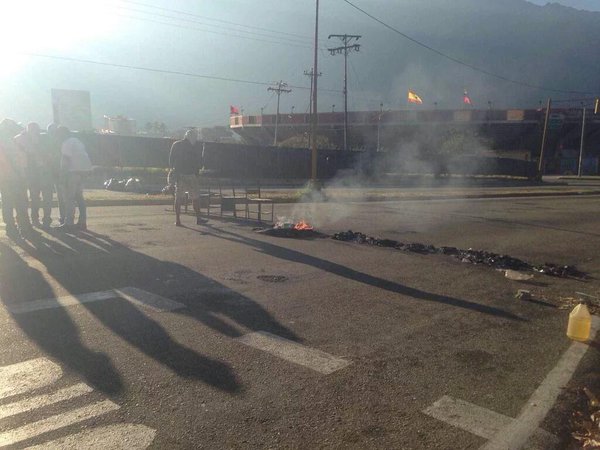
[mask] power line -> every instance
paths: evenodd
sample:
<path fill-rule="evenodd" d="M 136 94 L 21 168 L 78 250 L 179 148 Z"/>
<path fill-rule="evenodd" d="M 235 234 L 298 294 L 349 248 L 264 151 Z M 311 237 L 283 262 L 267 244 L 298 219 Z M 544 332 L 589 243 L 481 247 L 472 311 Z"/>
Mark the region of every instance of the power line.
<path fill-rule="evenodd" d="M 408 40 L 434 53 L 456 63 L 469 68 L 473 70 L 501 80 L 510 83 L 544 91 L 567 94 L 593 95 L 595 93 L 592 92 L 556 89 L 537 85 L 509 78 L 478 67 L 451 56 L 417 40 L 388 24 L 364 10 L 348 0 L 343 0 L 344 2 L 383 26 L 396 33 Z"/>
<path fill-rule="evenodd" d="M 210 30 L 205 30 L 197 27 L 189 26 L 150 19 L 146 18 L 142 18 L 134 16 L 123 14 L 115 14 L 118 16 L 130 19 L 139 21 L 159 24 L 173 27 L 183 29 L 187 29 L 209 33 L 214 34 L 227 36 L 250 40 L 261 42 L 271 43 L 302 48 L 311 48 L 310 46 L 279 41 L 268 40 L 266 39 L 254 38 L 247 36 L 243 36 Z"/>
<path fill-rule="evenodd" d="M 302 44 L 307 45 L 311 42 L 309 38 L 303 38 L 300 41 L 298 38 L 294 38 L 275 36 L 263 33 L 259 33 L 251 31 L 240 30 L 207 23 L 199 21 L 170 15 L 151 12 L 143 10 L 144 9 L 131 8 L 124 6 L 116 6 L 120 9 L 131 12 L 144 14 L 152 17 L 156 17 L 174 20 L 186 23 L 190 23 L 200 25 L 216 28 L 233 31 L 237 33 L 242 33 L 259 36 L 291 42 L 297 44 Z M 149 19 L 145 18 L 139 20 L 151 20 Z M 235 37 L 244 37 L 239 35 L 235 35 Z M 176 26 L 180 24 L 172 24 Z"/>
<path fill-rule="evenodd" d="M 273 83 L 225 77 L 207 75 L 190 72 L 177 71 L 139 66 L 121 64 L 104 62 L 84 59 L 61 56 L 27 52 L 16 52 L 19 54 L 34 57 L 49 59 L 72 62 L 98 65 L 102 66 L 129 69 L 149 72 L 183 76 L 220 81 L 224 81 L 247 84 L 265 86 L 271 86 Z M 309 90 L 311 88 L 303 86 L 289 85 L 290 88 L 305 90 Z M 322 91 L 334 92 L 339 93 L 340 91 L 329 89 L 322 89 Z"/>
<path fill-rule="evenodd" d="M 209 17 L 196 14 L 185 11 L 161 7 L 145 3 L 132 0 L 120 0 L 122 2 L 162 11 L 184 15 L 189 17 L 193 17 L 235 26 L 278 34 L 301 38 L 307 40 L 311 40 L 311 37 L 277 30 L 243 24 Z"/>

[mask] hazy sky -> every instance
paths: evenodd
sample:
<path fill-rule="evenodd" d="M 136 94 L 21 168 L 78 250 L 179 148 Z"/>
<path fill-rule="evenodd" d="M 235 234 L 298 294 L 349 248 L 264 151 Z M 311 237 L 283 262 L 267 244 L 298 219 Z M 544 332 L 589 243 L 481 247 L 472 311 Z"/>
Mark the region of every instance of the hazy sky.
<path fill-rule="evenodd" d="M 0 69 L 0 117 L 10 116 L 22 122 L 34 120 L 46 125 L 51 119 L 50 88 L 91 90 L 93 121 L 99 127 L 103 115 L 124 115 L 137 120 L 140 129 L 146 121 L 165 121 L 169 127 L 227 124 L 230 104 L 244 109 L 246 113 L 274 112 L 276 100 L 263 84 L 283 80 L 296 87 L 281 99 L 281 111 L 307 112 L 310 81 L 302 72 L 312 67 L 312 43 L 314 28 L 314 0 L 279 0 L 22 0 L 3 3 L 0 18 L 0 53 L 3 59 Z M 407 88 L 411 85 L 435 86 L 442 82 L 444 89 L 462 94 L 464 69 L 444 67 L 442 74 L 430 69 L 424 76 L 423 64 L 438 64 L 431 55 L 408 60 L 405 51 L 385 44 L 394 36 L 339 0 L 322 0 L 320 15 L 321 36 L 319 94 L 319 110 L 342 109 L 343 56 L 329 56 L 325 48 L 340 44 L 327 38 L 328 34 L 364 34 L 362 51 L 351 56 L 349 69 L 350 109 L 377 109 L 382 101 L 389 107 L 404 107 Z M 248 81 L 252 83 L 206 79 L 44 58 L 40 54 L 123 65 L 136 66 Z M 403 20 L 402 5 L 409 0 L 355 0 L 359 4 L 386 19 L 391 8 L 398 13 L 393 23 Z M 404 68 L 379 87 L 379 79 L 382 75 L 373 62 L 402 60 Z M 439 20 L 439 29 L 443 29 L 445 19 L 427 11 L 428 2 L 420 7 L 430 20 Z M 418 20 L 399 25 L 420 37 Z M 600 0 L 578 0 L 582 3 L 597 4 Z"/>

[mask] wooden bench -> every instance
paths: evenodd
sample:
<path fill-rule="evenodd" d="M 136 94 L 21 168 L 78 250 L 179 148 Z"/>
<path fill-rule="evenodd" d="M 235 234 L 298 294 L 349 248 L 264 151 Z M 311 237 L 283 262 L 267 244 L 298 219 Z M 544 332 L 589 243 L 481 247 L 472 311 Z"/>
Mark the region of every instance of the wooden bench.
<path fill-rule="evenodd" d="M 274 200 L 262 197 L 261 188 L 259 182 L 254 186 L 245 185 L 244 188 L 232 181 L 227 188 L 220 180 L 212 179 L 214 180 L 207 180 L 203 185 L 199 195 L 199 201 L 201 210 L 206 210 L 207 216 L 216 215 L 212 211 L 216 208 L 220 208 L 218 213 L 222 218 L 224 214 L 231 213 L 237 219 L 241 212 L 246 219 L 253 219 L 252 215 L 256 215 L 256 220 L 262 222 L 264 214 L 270 214 L 271 223 L 274 218 Z M 270 210 L 264 211 L 263 205 L 270 205 Z"/>
<path fill-rule="evenodd" d="M 223 213 L 229 212 L 232 213 L 235 218 L 237 218 L 239 210 L 237 205 L 246 205 L 247 197 L 245 193 L 240 193 L 239 187 L 236 193 L 236 187 L 234 181 L 231 184 L 231 195 L 228 193 L 224 194 L 221 185 L 219 189 L 221 205 L 221 210 L 220 215 L 223 216 Z"/>
<path fill-rule="evenodd" d="M 221 198 L 221 194 L 220 185 L 217 180 L 209 179 L 205 179 L 201 181 L 201 189 L 198 195 L 199 204 L 200 210 L 206 209 L 206 214 L 208 218 L 211 214 L 211 211 L 215 208 L 221 208 L 222 203 Z"/>
<path fill-rule="evenodd" d="M 263 198 L 261 194 L 261 188 L 258 182 L 255 187 L 246 187 L 245 191 L 246 197 L 246 218 L 249 219 L 252 213 L 251 206 L 256 205 L 257 207 L 256 212 L 258 222 L 262 222 L 263 212 L 263 205 L 270 205 L 270 210 L 271 222 L 273 222 L 274 216 L 274 200 L 267 198 Z"/>

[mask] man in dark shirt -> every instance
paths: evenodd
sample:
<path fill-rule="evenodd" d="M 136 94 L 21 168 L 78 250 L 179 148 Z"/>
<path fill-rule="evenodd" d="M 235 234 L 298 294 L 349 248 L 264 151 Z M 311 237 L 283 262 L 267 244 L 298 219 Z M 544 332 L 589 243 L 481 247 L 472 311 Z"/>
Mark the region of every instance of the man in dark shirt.
<path fill-rule="evenodd" d="M 197 141 L 197 132 L 194 130 L 188 130 L 185 135 L 184 139 L 177 141 L 172 145 L 169 160 L 169 166 L 171 170 L 170 179 L 175 181 L 176 186 L 175 195 L 175 200 L 176 226 L 181 226 L 180 215 L 181 205 L 187 192 L 192 200 L 197 219 L 197 224 L 201 224 L 199 199 L 200 183 L 199 176 L 200 164 L 200 160 L 197 149 L 195 145 Z"/>

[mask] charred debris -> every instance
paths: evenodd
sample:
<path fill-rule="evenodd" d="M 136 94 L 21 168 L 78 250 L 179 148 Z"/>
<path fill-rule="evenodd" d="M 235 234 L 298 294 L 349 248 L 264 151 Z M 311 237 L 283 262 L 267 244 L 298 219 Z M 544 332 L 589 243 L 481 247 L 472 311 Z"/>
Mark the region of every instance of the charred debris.
<path fill-rule="evenodd" d="M 479 265 L 485 265 L 500 270 L 523 272 L 535 272 L 555 277 L 565 278 L 588 279 L 588 275 L 573 266 L 550 263 L 535 265 L 514 257 L 481 250 L 470 249 L 466 250 L 447 246 L 436 247 L 432 245 L 420 243 L 404 243 L 390 239 L 385 239 L 369 236 L 363 233 L 350 230 L 336 233 L 331 236 L 318 232 L 308 223 L 304 221 L 295 222 L 287 219 L 277 221 L 272 227 L 264 228 L 255 228 L 253 231 L 275 237 L 305 239 L 330 237 L 335 240 L 395 249 L 408 252 L 423 254 L 441 254 L 450 256 L 464 263 Z"/>
<path fill-rule="evenodd" d="M 486 251 L 470 249 L 465 250 L 454 247 L 443 246 L 439 247 L 420 243 L 404 243 L 389 239 L 382 239 L 349 230 L 344 232 L 335 233 L 332 238 L 336 240 L 389 248 L 393 248 L 398 250 L 422 254 L 441 254 L 451 256 L 464 263 L 485 265 L 496 269 L 522 271 L 532 271 L 556 277 L 584 279 L 588 278 L 587 274 L 578 270 L 573 266 L 549 263 L 534 265 L 517 258 Z"/>

